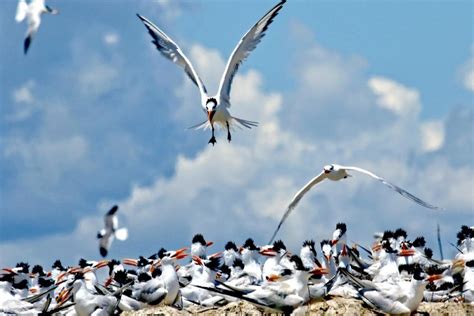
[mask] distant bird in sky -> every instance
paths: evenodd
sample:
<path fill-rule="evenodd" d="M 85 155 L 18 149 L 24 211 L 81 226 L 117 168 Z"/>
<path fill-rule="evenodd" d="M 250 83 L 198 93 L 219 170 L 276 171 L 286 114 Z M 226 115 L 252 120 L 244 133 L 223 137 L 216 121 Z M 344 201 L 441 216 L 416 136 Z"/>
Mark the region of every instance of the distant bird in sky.
<path fill-rule="evenodd" d="M 237 71 L 241 64 L 256 47 L 265 35 L 265 32 L 283 6 L 286 0 L 282 0 L 269 11 L 244 35 L 235 48 L 229 59 L 224 73 L 221 79 L 218 94 L 212 97 L 208 96 L 207 90 L 197 73 L 188 59 L 174 41 L 148 19 L 138 14 L 137 15 L 147 28 L 157 48 L 164 56 L 183 68 L 187 75 L 200 90 L 202 107 L 208 119 L 192 127 L 196 129 L 203 128 L 205 129 L 210 127 L 212 131 L 212 136 L 209 142 L 214 145 L 216 141 L 214 134 L 214 123 L 218 124 L 223 128 L 227 128 L 227 140 L 231 142 L 231 137 L 230 128 L 236 126 L 249 128 L 256 127 L 259 123 L 234 117 L 229 113 L 230 105 L 230 94 L 232 82 Z"/>
<path fill-rule="evenodd" d="M 97 237 L 99 240 L 99 247 L 100 253 L 104 258 L 107 254 L 114 238 L 116 238 L 119 240 L 126 240 L 128 237 L 128 232 L 127 228 L 118 228 L 118 219 L 116 213 L 118 210 L 118 206 L 115 205 L 108 211 L 104 218 L 105 223 L 105 227 L 98 232 Z"/>
<path fill-rule="evenodd" d="M 297 192 L 288 206 L 284 214 L 271 238 L 270 243 L 272 242 L 284 222 L 302 198 L 313 186 L 326 179 L 338 181 L 352 176 L 346 172 L 348 171 L 356 171 L 370 176 L 406 198 L 411 200 L 424 207 L 435 210 L 442 210 L 442 208 L 432 205 L 424 201 L 401 188 L 393 184 L 369 171 L 358 167 L 350 166 L 343 166 L 334 164 L 324 166 L 323 171 L 318 175 L 312 179 L 302 188 Z"/>
<path fill-rule="evenodd" d="M 28 3 L 24 0 L 19 0 L 16 13 L 15 20 L 19 23 L 23 21 L 26 16 L 28 23 L 28 29 L 26 34 L 26 38 L 24 42 L 24 54 L 26 54 L 33 39 L 35 35 L 38 30 L 41 23 L 41 15 L 44 13 L 49 13 L 55 15 L 59 13 L 58 9 L 53 9 L 45 4 L 45 0 L 32 0 Z"/>

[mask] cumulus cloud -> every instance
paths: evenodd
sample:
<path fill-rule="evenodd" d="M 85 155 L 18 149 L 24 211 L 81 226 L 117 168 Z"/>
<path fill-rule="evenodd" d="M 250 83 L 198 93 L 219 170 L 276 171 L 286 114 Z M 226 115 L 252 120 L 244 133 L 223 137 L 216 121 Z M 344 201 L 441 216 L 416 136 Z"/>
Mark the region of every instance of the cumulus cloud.
<path fill-rule="evenodd" d="M 428 121 L 430 122 L 425 122 L 420 125 L 421 138 L 422 144 L 422 149 L 427 152 L 435 151 L 441 148 L 444 142 L 444 125 L 442 121 Z"/>
<path fill-rule="evenodd" d="M 27 119 L 32 115 L 35 110 L 35 98 L 33 94 L 33 90 L 36 84 L 33 80 L 30 80 L 12 92 L 12 98 L 14 102 L 14 105 L 12 113 L 8 114 L 6 118 L 8 121 L 17 122 Z"/>
<path fill-rule="evenodd" d="M 416 114 L 420 112 L 421 108 L 420 97 L 419 92 L 415 89 L 407 87 L 391 79 L 377 76 L 369 79 L 368 85 L 375 95 L 378 97 L 377 104 L 383 108 L 390 110 L 394 113 L 402 116 L 410 114 Z"/>
<path fill-rule="evenodd" d="M 104 33 L 103 39 L 104 43 L 110 46 L 113 46 L 117 44 L 120 40 L 120 38 L 118 34 L 114 32 L 110 32 L 105 34 Z"/>
<path fill-rule="evenodd" d="M 148 182 L 135 182 L 124 196 L 104 199 L 99 208 L 103 210 L 112 203 L 118 203 L 131 237 L 124 245 L 114 244 L 112 255 L 124 253 L 128 256 L 151 253 L 161 246 L 170 248 L 186 246 L 194 233 L 200 232 L 219 246 L 233 238 L 238 244 L 250 235 L 260 243 L 265 243 L 276 226 L 287 204 L 300 187 L 320 171 L 323 165 L 332 162 L 355 165 L 369 169 L 428 201 L 447 208 L 446 213 L 432 213 L 397 195 L 369 177 L 357 174 L 345 181 L 336 182 L 326 181 L 308 193 L 286 223 L 279 236 L 295 249 L 304 238 L 326 239 L 338 221 L 348 223 L 350 238 L 367 245 L 372 232 L 403 226 L 412 234 L 424 234 L 433 246 L 436 221 L 447 224 L 446 235 L 453 236 L 457 227 L 470 218 L 474 200 L 469 192 L 473 187 L 473 166 L 467 162 L 455 167 L 447 150 L 452 144 L 442 141 L 436 131 L 446 129 L 446 135 L 467 134 L 460 130 L 473 114 L 460 111 L 443 123 L 420 122 L 415 114 L 422 110 L 418 91 L 390 78 L 370 77 L 364 72 L 368 64 L 359 56 L 344 56 L 310 40 L 296 53 L 305 56 L 304 63 L 296 63 L 294 76 L 298 79 L 295 90 L 283 93 L 267 91 L 264 75 L 257 70 L 241 67 L 235 79 L 231 95 L 233 115 L 260 122 L 259 128 L 234 132 L 232 144 L 228 144 L 223 134 L 217 134 L 217 146 L 205 146 L 208 137 L 194 137 L 194 141 L 202 141 L 204 146 L 194 153 L 180 153 L 174 161 L 172 170 L 167 174 L 157 174 Z M 77 241 L 79 245 L 63 252 L 68 258 L 98 254 L 92 238 L 101 224 L 101 212 L 82 219 L 71 233 L 43 237 L 32 244 L 38 250 L 56 242 L 62 247 L 62 240 Z M 181 129 L 184 122 L 205 119 L 199 108 L 199 91 L 182 73 L 183 79 L 174 89 L 180 102 L 172 108 L 183 115 L 168 114 Z M 225 62 L 220 53 L 197 44 L 190 47 L 190 58 L 209 87 L 219 81 Z M 27 243 L 21 242 L 0 243 L 0 252 L 9 252 L 7 264 L 24 257 L 18 250 Z M 50 262 L 53 256 L 28 247 L 29 258 Z M 472 142 L 472 135 L 461 139 L 464 144 Z M 448 188 L 446 183 L 457 183 Z"/>
<path fill-rule="evenodd" d="M 474 43 L 471 47 L 471 53 L 469 59 L 460 67 L 459 72 L 463 85 L 466 89 L 470 91 L 474 91 Z"/>

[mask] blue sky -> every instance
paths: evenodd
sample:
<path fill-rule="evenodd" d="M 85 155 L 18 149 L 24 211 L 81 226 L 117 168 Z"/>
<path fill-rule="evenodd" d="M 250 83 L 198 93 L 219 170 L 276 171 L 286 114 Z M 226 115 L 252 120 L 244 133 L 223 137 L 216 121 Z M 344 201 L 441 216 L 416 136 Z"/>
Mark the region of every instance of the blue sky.
<path fill-rule="evenodd" d="M 26 57 L 21 53 L 26 25 L 14 23 L 16 0 L 0 3 L 1 72 L 0 115 L 0 263 L 6 265 L 25 259 L 47 263 L 58 257 L 75 262 L 80 256 L 98 256 L 95 233 L 101 227 L 102 215 L 114 202 L 121 206 L 121 221 L 130 229 L 130 240 L 114 243 L 111 256 L 147 254 L 161 247 L 181 247 L 198 231 L 222 244 L 231 238 L 239 242 L 251 235 L 262 243 L 268 239 L 291 196 L 327 163 L 334 162 L 368 168 L 448 211 L 438 215 L 411 204 L 360 175 L 344 183 L 326 183 L 306 197 L 280 233 L 295 248 L 303 238 L 326 239 L 337 222 L 346 221 L 352 238 L 368 244 L 374 231 L 405 226 L 412 238 L 425 233 L 433 248 L 435 222 L 440 221 L 446 238 L 453 240 L 459 225 L 473 222 L 474 203 L 473 122 L 474 59 L 472 1 L 419 1 L 411 2 L 377 1 L 289 1 L 271 26 L 266 37 L 241 68 L 232 90 L 233 115 L 261 122 L 258 129 L 234 132 L 233 142 L 227 145 L 221 132 L 216 147 L 207 146 L 208 132 L 188 132 L 185 128 L 203 120 L 197 90 L 178 67 L 161 57 L 152 45 L 148 34 L 134 13 L 145 15 L 175 39 L 196 67 L 211 93 L 215 92 L 227 57 L 244 34 L 276 1 L 113 1 L 48 1 L 60 10 L 59 16 L 43 16 L 41 28 Z M 53 245 L 57 251 L 45 253 L 42 249 Z"/>

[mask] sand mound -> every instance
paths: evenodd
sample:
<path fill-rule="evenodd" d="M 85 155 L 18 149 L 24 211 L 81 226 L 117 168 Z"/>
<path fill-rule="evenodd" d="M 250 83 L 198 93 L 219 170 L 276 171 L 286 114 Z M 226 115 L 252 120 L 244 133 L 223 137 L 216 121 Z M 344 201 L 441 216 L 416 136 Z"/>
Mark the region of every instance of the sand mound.
<path fill-rule="evenodd" d="M 264 310 L 249 303 L 242 301 L 237 302 L 233 302 L 221 307 L 215 308 L 196 307 L 180 311 L 174 308 L 167 306 L 160 306 L 149 308 L 134 312 L 126 312 L 121 315 L 170 315 L 278 315 L 279 313 Z M 375 315 L 379 314 L 363 306 L 361 300 L 341 298 L 337 297 L 326 301 L 312 302 L 295 310 L 294 315 L 358 315 L 362 316 Z M 423 303 L 419 306 L 418 312 L 435 316 L 442 315 L 474 315 L 474 306 L 469 304 L 450 302 L 442 303 Z"/>

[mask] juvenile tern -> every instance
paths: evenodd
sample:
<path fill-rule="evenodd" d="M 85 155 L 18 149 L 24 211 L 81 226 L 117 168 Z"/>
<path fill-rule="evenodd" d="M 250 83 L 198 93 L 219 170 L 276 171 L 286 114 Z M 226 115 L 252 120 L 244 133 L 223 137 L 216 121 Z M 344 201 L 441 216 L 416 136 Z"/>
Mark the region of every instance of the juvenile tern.
<path fill-rule="evenodd" d="M 334 164 L 324 166 L 322 172 L 312 179 L 302 188 L 297 192 L 291 201 L 271 238 L 269 243 L 271 243 L 275 237 L 284 222 L 303 197 L 312 187 L 326 179 L 338 181 L 352 176 L 346 172 L 350 171 L 356 171 L 367 175 L 379 181 L 391 189 L 408 199 L 413 201 L 418 204 L 427 208 L 435 210 L 442 210 L 442 208 L 432 205 L 424 201 L 401 188 L 365 169 L 353 166 L 343 166 Z"/>
<path fill-rule="evenodd" d="M 18 23 L 22 22 L 27 17 L 28 25 L 28 29 L 26 34 L 26 38 L 24 42 L 24 53 L 26 55 L 32 40 L 37 32 L 41 23 L 41 15 L 44 13 L 48 13 L 54 15 L 58 14 L 60 12 L 58 10 L 50 8 L 48 5 L 45 5 L 45 0 L 32 0 L 29 4 L 24 0 L 19 0 L 16 14 L 15 19 Z"/>
<path fill-rule="evenodd" d="M 266 30 L 283 6 L 286 0 L 282 0 L 263 16 L 242 38 L 238 43 L 228 60 L 226 68 L 220 82 L 219 89 L 217 95 L 210 97 L 204 84 L 188 59 L 176 43 L 154 24 L 146 18 L 138 14 L 137 15 L 144 24 L 152 38 L 157 48 L 164 56 L 183 68 L 187 75 L 200 90 L 202 107 L 208 119 L 190 128 L 211 128 L 212 132 L 212 136 L 209 142 L 214 145 L 216 141 L 214 134 L 214 124 L 218 124 L 223 128 L 227 128 L 227 140 L 231 142 L 231 135 L 230 130 L 232 126 L 249 128 L 256 127 L 259 123 L 234 117 L 229 113 L 230 105 L 230 95 L 232 82 L 237 71 L 241 64 L 257 46 L 265 35 Z"/>

